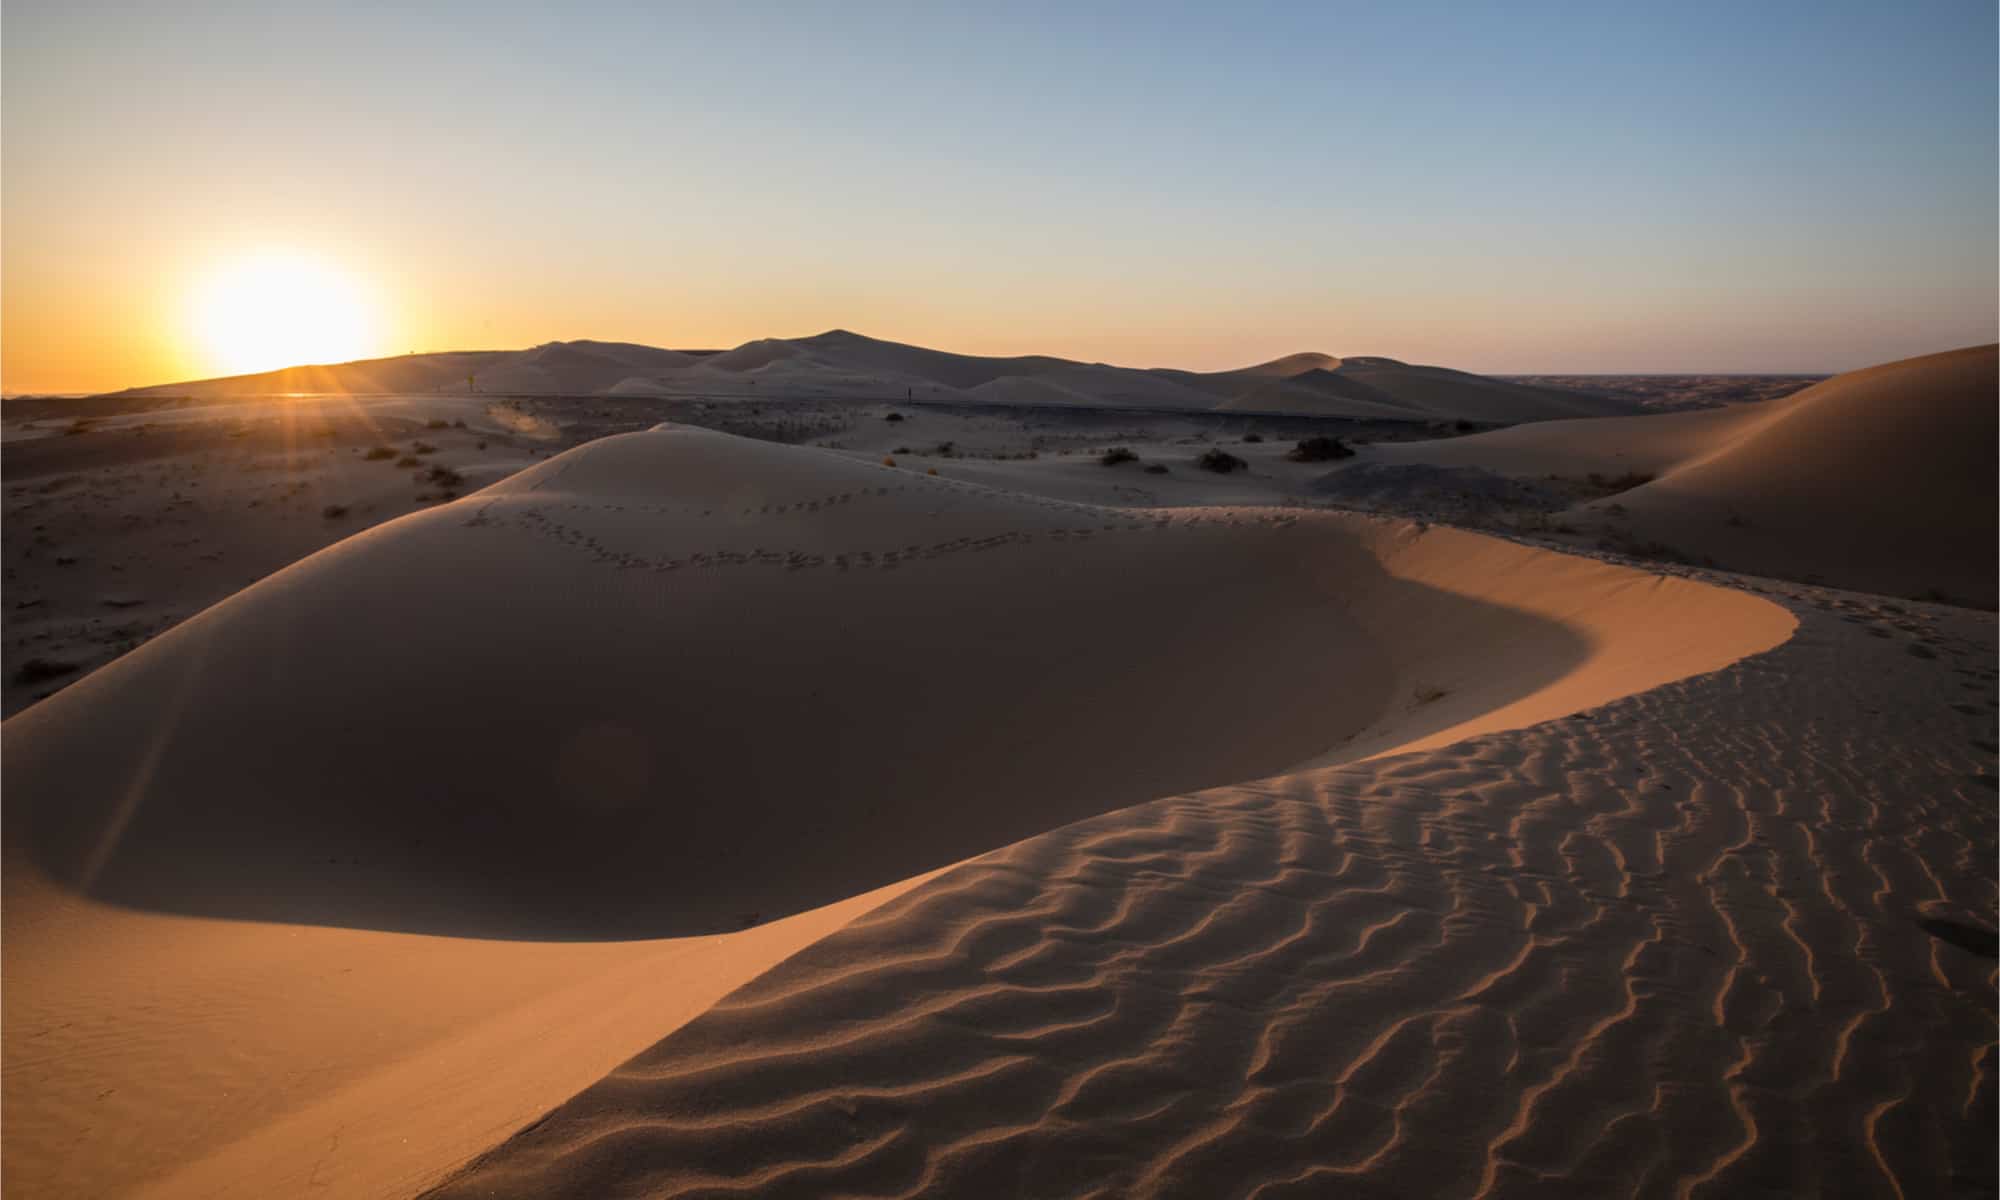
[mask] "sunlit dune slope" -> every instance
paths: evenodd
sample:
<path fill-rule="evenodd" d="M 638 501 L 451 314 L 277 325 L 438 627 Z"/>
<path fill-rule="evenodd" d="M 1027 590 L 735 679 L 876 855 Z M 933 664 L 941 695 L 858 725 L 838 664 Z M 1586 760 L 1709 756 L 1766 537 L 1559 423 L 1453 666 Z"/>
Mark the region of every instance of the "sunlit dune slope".
<path fill-rule="evenodd" d="M 1711 452 L 1746 430 L 1773 418 L 1785 401 L 1750 404 L 1663 414 L 1548 421 L 1437 441 L 1385 443 L 1368 448 L 1370 459 L 1393 463 L 1423 463 L 1449 467 L 1472 466 L 1515 476 L 1653 475 Z"/>

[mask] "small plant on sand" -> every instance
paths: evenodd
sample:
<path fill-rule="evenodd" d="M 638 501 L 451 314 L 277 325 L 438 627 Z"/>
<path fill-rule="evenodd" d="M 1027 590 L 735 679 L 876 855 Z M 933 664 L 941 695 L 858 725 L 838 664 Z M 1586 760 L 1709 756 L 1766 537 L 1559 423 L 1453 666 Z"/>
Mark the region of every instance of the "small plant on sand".
<path fill-rule="evenodd" d="M 1414 699 L 1418 705 L 1427 705 L 1441 699 L 1448 694 L 1449 690 L 1431 685 L 1418 685 L 1413 691 Z"/>
<path fill-rule="evenodd" d="M 1100 463 L 1105 466 L 1115 466 L 1124 463 L 1138 461 L 1138 455 L 1127 447 L 1114 447 L 1104 451 L 1100 458 Z"/>
<path fill-rule="evenodd" d="M 455 488 L 464 482 L 463 476 L 453 469 L 442 464 L 432 464 L 422 477 L 425 482 L 439 485 L 446 488 Z"/>
<path fill-rule="evenodd" d="M 14 683 L 24 685 L 43 682 L 74 673 L 81 668 L 76 664 L 36 656 L 25 661 L 16 670 L 12 678 Z"/>
<path fill-rule="evenodd" d="M 1196 460 L 1196 465 L 1201 469 L 1217 473 L 1225 474 L 1248 467 L 1244 460 L 1219 449 L 1209 449 Z"/>
<path fill-rule="evenodd" d="M 441 430 L 450 428 L 451 426 L 449 422 L 441 418 L 432 418 L 426 421 L 425 428 L 429 430 Z"/>
<path fill-rule="evenodd" d="M 926 475 L 931 476 L 936 476 L 939 474 L 935 466 L 927 469 Z"/>
<path fill-rule="evenodd" d="M 379 461 L 395 459 L 398 453 L 392 448 L 385 446 L 378 446 L 368 450 L 363 456 L 365 461 Z"/>
<path fill-rule="evenodd" d="M 891 423 L 899 423 L 906 419 L 902 413 L 893 411 L 885 415 L 884 420 Z"/>
<path fill-rule="evenodd" d="M 1261 443 L 1265 440 L 1262 435 L 1255 433 L 1251 433 L 1244 436 L 1242 440 L 1245 443 L 1252 444 Z"/>
<path fill-rule="evenodd" d="M 423 465 L 422 460 L 413 455 L 404 455 L 396 461 L 395 466 L 403 469 L 418 467 Z"/>
<path fill-rule="evenodd" d="M 897 465 L 894 456 L 885 456 L 881 461 L 882 465 L 886 467 L 894 467 Z"/>
<path fill-rule="evenodd" d="M 1289 460 L 1297 462 L 1316 462 L 1331 461 L 1352 457 L 1355 451 L 1338 438 L 1323 436 L 1313 436 L 1297 442 L 1294 448 L 1285 455 Z"/>
<path fill-rule="evenodd" d="M 1616 476 L 1607 476 L 1601 473 L 1594 472 L 1587 475 L 1587 480 L 1592 486 L 1610 494 L 1625 491 L 1653 482 L 1654 476 L 1648 473 L 1631 472 Z"/>
<path fill-rule="evenodd" d="M 322 517 L 329 520 L 342 518 L 348 514 L 349 510 L 347 505 L 331 504 L 324 507 L 321 513 Z"/>
<path fill-rule="evenodd" d="M 1143 470 L 1146 474 L 1163 475 L 1169 473 L 1169 469 L 1165 464 L 1156 463 L 1145 466 Z"/>
<path fill-rule="evenodd" d="M 435 453 L 438 448 L 425 442 L 417 441 L 413 447 L 413 453 L 417 455 L 427 455 Z"/>

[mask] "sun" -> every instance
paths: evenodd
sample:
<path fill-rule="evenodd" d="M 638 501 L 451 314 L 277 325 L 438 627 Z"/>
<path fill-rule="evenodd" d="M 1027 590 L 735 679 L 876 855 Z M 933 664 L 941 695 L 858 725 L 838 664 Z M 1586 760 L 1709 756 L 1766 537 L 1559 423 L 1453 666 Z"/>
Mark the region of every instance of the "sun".
<path fill-rule="evenodd" d="M 194 334 L 211 369 L 223 374 L 248 374 L 297 365 L 345 362 L 379 353 L 379 336 L 372 300 L 355 280 L 327 262 L 305 253 L 268 249 L 220 265 L 199 281 L 190 297 L 189 312 Z"/>

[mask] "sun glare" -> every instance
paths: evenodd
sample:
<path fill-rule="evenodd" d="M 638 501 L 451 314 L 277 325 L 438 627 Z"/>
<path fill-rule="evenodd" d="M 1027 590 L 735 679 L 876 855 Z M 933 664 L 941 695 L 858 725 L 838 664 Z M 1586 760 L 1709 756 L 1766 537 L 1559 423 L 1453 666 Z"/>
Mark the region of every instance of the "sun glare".
<path fill-rule="evenodd" d="M 204 357 L 212 369 L 223 374 L 246 374 L 297 365 L 350 361 L 379 352 L 375 313 L 363 288 L 340 270 L 314 257 L 289 251 L 269 251 L 240 259 L 216 269 L 199 283 L 191 298 L 190 318 Z"/>

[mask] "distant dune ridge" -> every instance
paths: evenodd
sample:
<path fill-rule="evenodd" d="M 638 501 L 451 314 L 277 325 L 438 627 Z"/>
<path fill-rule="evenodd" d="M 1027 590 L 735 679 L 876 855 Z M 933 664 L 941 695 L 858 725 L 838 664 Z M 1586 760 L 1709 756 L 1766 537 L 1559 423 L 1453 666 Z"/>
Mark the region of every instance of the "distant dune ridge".
<path fill-rule="evenodd" d="M 949 353 L 836 330 L 800 339 L 760 339 L 723 352 L 683 352 L 629 344 L 586 341 L 552 343 L 524 351 L 423 354 L 132 389 L 119 395 L 216 397 L 303 392 L 346 394 L 477 390 L 498 394 L 745 394 L 836 396 L 1102 406 L 1194 411 L 1263 411 L 1369 418 L 1466 420 L 1494 424 L 1635 412 L 1628 402 L 1372 357 L 1344 358 L 1305 352 L 1238 370 L 1209 373 L 1116 367 L 1044 356 L 986 357 Z"/>

